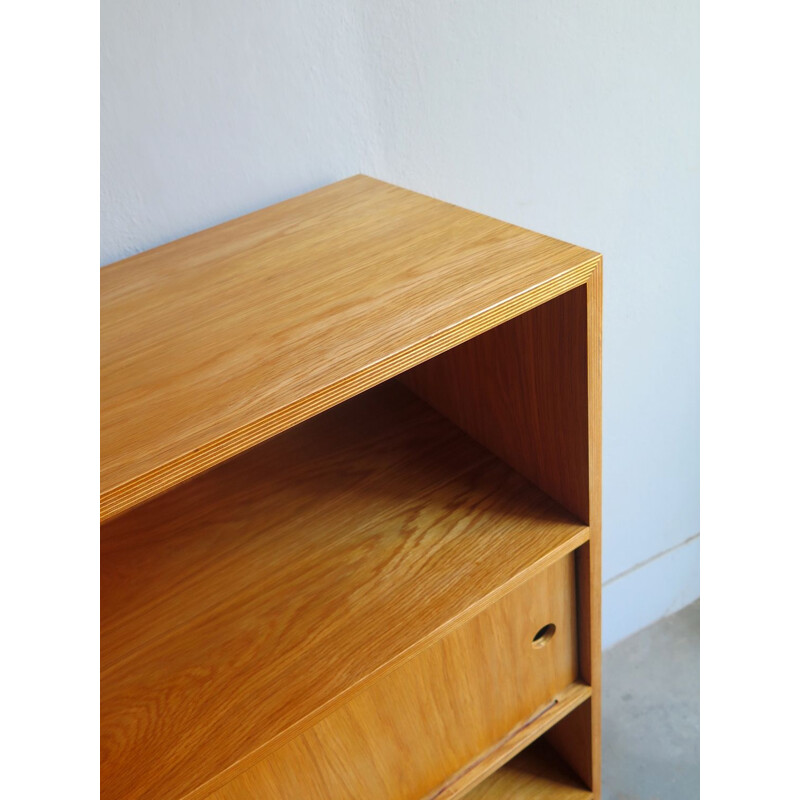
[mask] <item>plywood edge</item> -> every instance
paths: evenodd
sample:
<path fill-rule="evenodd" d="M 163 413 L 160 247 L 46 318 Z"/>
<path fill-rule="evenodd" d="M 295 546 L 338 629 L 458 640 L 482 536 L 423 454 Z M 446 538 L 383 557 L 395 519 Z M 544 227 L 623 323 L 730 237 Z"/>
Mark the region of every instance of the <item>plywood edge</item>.
<path fill-rule="evenodd" d="M 425 800 L 453 800 L 465 795 L 485 778 L 500 768 L 535 740 L 591 697 L 592 689 L 583 682 L 575 682 L 564 689 L 548 704 L 538 709 L 527 719 L 511 731 L 489 751 L 485 753 L 426 797 Z"/>
<path fill-rule="evenodd" d="M 601 634 L 602 616 L 602 371 L 603 262 L 601 256 L 587 284 L 587 324 L 589 367 L 589 403 L 590 522 L 592 533 L 589 542 L 577 556 L 579 589 L 587 598 L 582 605 L 579 620 L 584 627 L 589 626 L 588 646 L 589 662 L 583 669 L 594 690 L 590 711 L 591 757 L 591 786 L 596 800 L 600 800 L 602 792 L 602 735 L 601 731 L 602 709 L 602 638 Z"/>
<path fill-rule="evenodd" d="M 556 277 L 523 291 L 421 341 L 406 349 L 391 354 L 311 394 L 272 411 L 253 421 L 132 479 L 101 491 L 100 515 L 102 523 L 159 494 L 301 422 L 341 402 L 476 336 L 588 281 L 599 267 L 601 256 L 592 253 L 585 261 L 567 269 Z"/>

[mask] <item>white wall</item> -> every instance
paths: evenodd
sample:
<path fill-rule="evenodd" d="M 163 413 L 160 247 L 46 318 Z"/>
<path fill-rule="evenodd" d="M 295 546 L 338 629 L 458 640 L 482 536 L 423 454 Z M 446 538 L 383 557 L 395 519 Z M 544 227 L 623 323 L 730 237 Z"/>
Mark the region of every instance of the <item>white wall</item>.
<path fill-rule="evenodd" d="M 604 643 L 611 643 L 698 596 L 699 464 L 698 431 L 699 357 L 698 191 L 699 83 L 698 0 L 505 0 L 266 1 L 262 0 L 102 0 L 102 227 L 101 260 L 104 264 L 359 171 L 603 252 L 605 258 L 604 399 Z"/>

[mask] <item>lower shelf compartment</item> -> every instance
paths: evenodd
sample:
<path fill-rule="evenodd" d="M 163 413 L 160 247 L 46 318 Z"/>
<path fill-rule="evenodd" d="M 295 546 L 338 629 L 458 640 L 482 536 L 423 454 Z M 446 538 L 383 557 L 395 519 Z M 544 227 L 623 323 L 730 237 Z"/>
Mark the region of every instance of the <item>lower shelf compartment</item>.
<path fill-rule="evenodd" d="M 462 796 L 464 800 L 591 800 L 593 795 L 546 741 L 539 739 L 528 747 L 466 794 Z"/>

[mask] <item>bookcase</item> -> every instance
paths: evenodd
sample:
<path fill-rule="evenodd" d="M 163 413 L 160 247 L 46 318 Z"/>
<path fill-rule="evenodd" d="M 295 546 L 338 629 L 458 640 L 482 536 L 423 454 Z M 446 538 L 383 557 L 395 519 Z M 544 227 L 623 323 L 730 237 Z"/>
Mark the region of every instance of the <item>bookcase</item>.
<path fill-rule="evenodd" d="M 245 798 L 547 798 L 557 800 L 600 797 L 600 418 L 601 258 L 598 254 L 359 174 L 101 269 L 101 787 L 106 800 L 241 800 Z"/>

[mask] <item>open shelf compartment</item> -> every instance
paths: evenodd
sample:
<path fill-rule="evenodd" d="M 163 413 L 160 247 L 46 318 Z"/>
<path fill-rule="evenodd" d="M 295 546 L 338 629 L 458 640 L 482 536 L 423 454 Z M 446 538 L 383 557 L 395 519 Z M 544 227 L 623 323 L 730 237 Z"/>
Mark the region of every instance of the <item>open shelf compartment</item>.
<path fill-rule="evenodd" d="M 463 800 L 592 800 L 593 794 L 563 760 L 553 747 L 541 737 L 463 796 Z"/>

